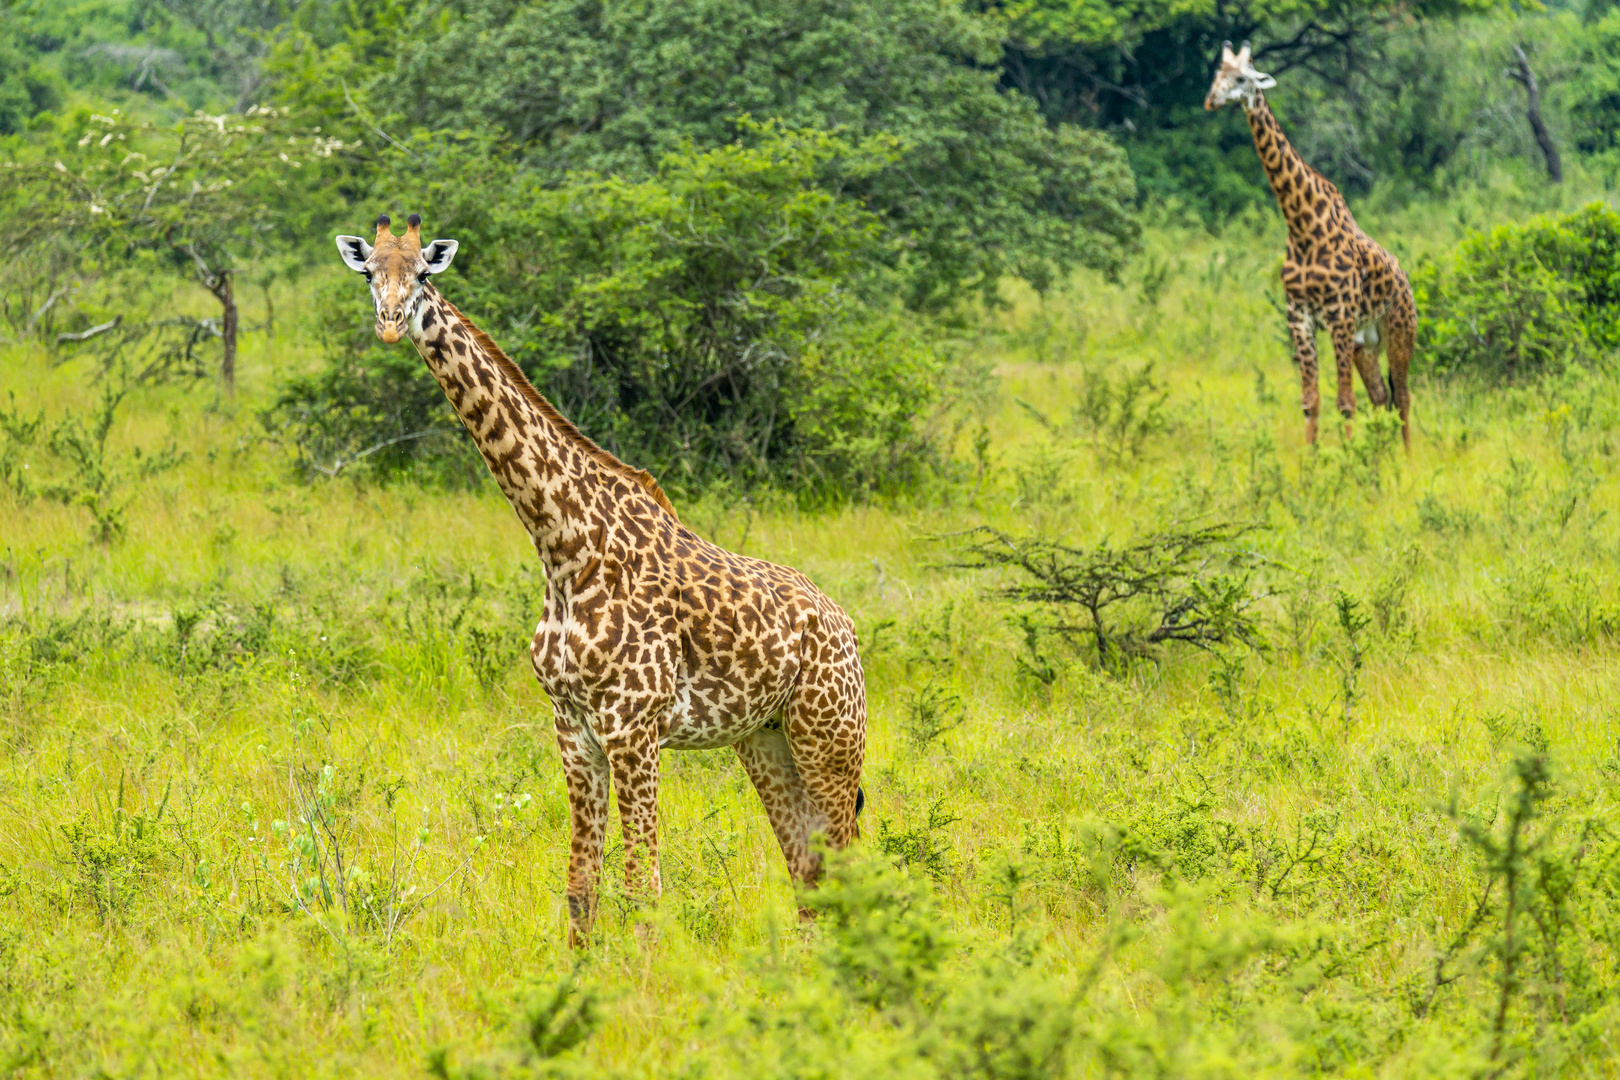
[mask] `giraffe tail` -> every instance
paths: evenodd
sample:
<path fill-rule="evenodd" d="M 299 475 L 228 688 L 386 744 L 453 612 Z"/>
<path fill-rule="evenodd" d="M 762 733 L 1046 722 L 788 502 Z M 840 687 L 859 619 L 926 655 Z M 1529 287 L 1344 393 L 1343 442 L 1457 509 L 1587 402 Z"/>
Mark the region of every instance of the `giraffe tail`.
<path fill-rule="evenodd" d="M 857 817 L 861 814 L 865 803 L 864 792 L 862 788 L 858 786 L 855 807 L 855 812 Z"/>

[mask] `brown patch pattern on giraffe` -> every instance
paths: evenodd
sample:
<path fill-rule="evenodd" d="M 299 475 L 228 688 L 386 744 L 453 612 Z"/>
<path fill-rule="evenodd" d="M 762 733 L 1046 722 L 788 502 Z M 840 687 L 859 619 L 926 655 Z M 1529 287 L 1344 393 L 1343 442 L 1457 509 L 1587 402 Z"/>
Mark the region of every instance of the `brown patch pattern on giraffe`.
<path fill-rule="evenodd" d="M 1359 372 L 1373 404 L 1396 407 L 1401 418 L 1403 440 L 1410 448 L 1408 371 L 1414 347 L 1416 319 L 1412 287 L 1395 257 L 1360 230 L 1337 187 L 1301 159 L 1284 134 L 1261 92 L 1275 81 L 1254 70 L 1248 42 L 1235 54 L 1227 42 L 1204 106 L 1211 111 L 1236 100 L 1243 104 L 1258 154 L 1289 229 L 1287 252 L 1281 274 L 1287 301 L 1287 318 L 1300 372 L 1308 441 L 1316 442 L 1319 408 L 1316 331 L 1323 328 L 1331 335 L 1337 368 L 1337 407 L 1347 423 L 1356 413 L 1351 369 Z M 1378 363 L 1379 352 L 1388 348 L 1389 374 L 1387 385 Z"/>
<path fill-rule="evenodd" d="M 405 237 L 394 237 L 382 219 L 375 248 L 352 236 L 337 240 L 346 261 L 369 275 L 380 329 L 400 327 L 408 334 L 473 437 L 498 484 L 536 544 L 547 574 L 544 614 L 531 644 L 532 667 L 553 704 L 557 740 L 569 794 L 573 838 L 566 882 L 572 944 L 581 944 L 590 929 L 605 843 L 609 787 L 617 792 L 624 841 L 627 887 L 650 900 L 659 894 L 657 799 L 660 750 L 734 746 L 759 795 L 795 880 L 813 885 L 821 869 L 813 838 L 840 849 L 856 836 L 865 736 L 864 680 L 852 620 L 800 572 L 726 551 L 684 528 L 653 477 L 620 461 L 581 434 L 534 389 L 511 360 L 429 283 L 415 214 Z"/>

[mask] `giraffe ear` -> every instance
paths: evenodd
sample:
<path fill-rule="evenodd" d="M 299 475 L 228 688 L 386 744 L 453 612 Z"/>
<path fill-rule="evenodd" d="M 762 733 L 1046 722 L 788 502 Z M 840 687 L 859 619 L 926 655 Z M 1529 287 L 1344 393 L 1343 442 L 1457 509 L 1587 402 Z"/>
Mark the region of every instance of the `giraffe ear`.
<path fill-rule="evenodd" d="M 435 240 L 422 251 L 422 255 L 427 264 L 427 271 L 431 274 L 438 274 L 449 268 L 459 245 L 457 240 Z"/>
<path fill-rule="evenodd" d="M 1251 68 L 1253 81 L 1253 85 L 1260 90 L 1268 89 L 1273 87 L 1277 84 L 1275 78 L 1269 75 L 1255 71 Z"/>
<path fill-rule="evenodd" d="M 363 273 L 366 271 L 366 261 L 373 252 L 373 247 L 365 240 L 359 236 L 340 235 L 335 238 L 337 246 L 344 263 L 352 270 Z"/>

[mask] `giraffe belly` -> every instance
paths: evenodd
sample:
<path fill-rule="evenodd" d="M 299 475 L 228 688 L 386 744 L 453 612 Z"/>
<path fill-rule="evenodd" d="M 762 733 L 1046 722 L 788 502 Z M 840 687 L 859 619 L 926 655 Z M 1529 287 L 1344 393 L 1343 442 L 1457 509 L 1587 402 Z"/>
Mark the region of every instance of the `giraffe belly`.
<path fill-rule="evenodd" d="M 672 701 L 660 719 L 659 746 L 671 749 L 709 749 L 733 744 L 783 714 L 797 670 L 796 662 L 783 669 L 761 671 L 757 666 L 739 662 L 723 663 L 712 659 L 694 673 L 685 670 L 674 672 Z M 542 620 L 531 647 L 531 659 L 539 682 L 554 703 L 598 734 L 595 705 L 603 690 L 584 677 L 576 648 L 571 647 L 567 626 L 559 619 Z M 742 672 L 751 666 L 758 674 L 750 680 Z"/>
<path fill-rule="evenodd" d="M 767 693 L 745 693 L 743 687 L 713 678 L 682 678 L 677 679 L 675 700 L 669 712 L 666 727 L 660 734 L 660 747 L 687 750 L 715 748 L 734 744 L 780 715 L 786 706 L 788 695 L 786 688 Z"/>

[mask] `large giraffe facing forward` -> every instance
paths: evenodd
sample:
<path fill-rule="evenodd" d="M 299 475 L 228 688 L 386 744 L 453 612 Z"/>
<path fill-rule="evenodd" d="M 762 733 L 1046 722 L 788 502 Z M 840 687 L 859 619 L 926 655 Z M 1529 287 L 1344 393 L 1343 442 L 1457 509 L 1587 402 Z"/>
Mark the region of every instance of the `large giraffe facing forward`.
<path fill-rule="evenodd" d="M 342 260 L 369 280 L 382 342 L 409 336 L 476 442 L 492 474 L 534 542 L 547 575 L 544 613 L 531 645 L 532 666 L 553 704 L 557 739 L 570 800 L 572 839 L 566 887 L 572 945 L 582 945 L 591 925 L 604 848 L 610 781 L 617 794 L 624 836 L 626 881 L 631 894 L 653 899 L 659 894 L 657 803 L 660 750 L 734 746 L 760 796 L 795 880 L 813 884 L 821 869 L 814 836 L 840 849 L 856 836 L 865 735 L 865 690 L 853 624 L 844 612 L 797 571 L 724 551 L 683 527 L 656 481 L 595 445 L 549 404 L 494 342 L 444 298 L 428 279 L 449 267 L 458 245 L 453 239 L 420 244 L 420 216 L 412 214 L 404 236 L 393 235 L 387 216 L 379 217 L 374 245 L 355 235 L 336 237 Z"/>
<path fill-rule="evenodd" d="M 1261 93 L 1276 81 L 1254 69 L 1248 41 L 1235 54 L 1228 41 L 1204 105 L 1209 111 L 1237 101 L 1244 107 L 1258 154 L 1288 227 L 1288 244 L 1282 275 L 1287 302 L 1287 317 L 1301 378 L 1308 441 L 1316 442 L 1319 406 L 1316 330 L 1322 328 L 1331 334 L 1337 369 L 1337 407 L 1347 422 L 1355 413 L 1352 366 L 1359 372 L 1374 405 L 1393 404 L 1401 416 L 1403 441 L 1410 447 L 1408 371 L 1414 345 L 1416 318 L 1412 289 L 1396 258 L 1360 230 L 1338 189 L 1303 160 L 1284 134 Z M 1379 370 L 1378 353 L 1388 347 L 1389 385 Z"/>

